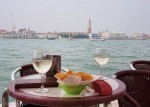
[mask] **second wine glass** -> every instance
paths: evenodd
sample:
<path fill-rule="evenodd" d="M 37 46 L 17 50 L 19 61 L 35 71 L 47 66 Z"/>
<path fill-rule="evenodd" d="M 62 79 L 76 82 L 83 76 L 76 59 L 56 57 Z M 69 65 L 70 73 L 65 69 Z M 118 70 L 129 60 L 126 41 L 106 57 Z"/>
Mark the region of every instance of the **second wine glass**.
<path fill-rule="evenodd" d="M 46 71 L 47 73 L 50 68 L 51 67 L 53 58 L 51 54 L 50 56 L 49 53 L 41 50 L 33 50 L 33 57 L 32 61 L 34 69 L 41 75 L 41 87 L 40 88 L 35 90 L 36 93 L 46 93 L 50 91 L 48 89 L 44 87 L 44 78 L 46 73 Z"/>
<path fill-rule="evenodd" d="M 100 72 L 101 78 L 99 79 L 107 79 L 107 77 L 104 77 L 102 73 L 103 73 L 103 69 L 104 65 L 106 65 L 110 57 L 110 54 L 107 48 L 103 48 L 97 47 L 95 48 L 94 57 L 96 61 L 100 66 Z"/>

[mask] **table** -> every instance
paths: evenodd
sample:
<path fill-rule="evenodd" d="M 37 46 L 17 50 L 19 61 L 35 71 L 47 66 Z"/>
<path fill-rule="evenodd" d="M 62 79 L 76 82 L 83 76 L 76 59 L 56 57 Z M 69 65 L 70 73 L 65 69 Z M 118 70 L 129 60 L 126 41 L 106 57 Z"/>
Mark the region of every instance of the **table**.
<path fill-rule="evenodd" d="M 124 83 L 117 79 L 111 78 L 107 78 L 108 82 L 112 82 L 112 86 L 114 87 L 113 92 L 113 94 L 108 96 L 104 96 L 96 95 L 80 97 L 81 96 L 74 96 L 65 94 L 63 90 L 61 88 L 57 87 L 48 87 L 51 91 L 47 94 L 38 94 L 34 92 L 35 88 L 15 88 L 15 85 L 17 81 L 25 80 L 29 82 L 28 80 L 32 78 L 32 79 L 36 79 L 31 76 L 33 75 L 29 76 L 22 77 L 12 81 L 9 83 L 7 88 L 8 92 L 9 95 L 16 99 L 27 103 L 39 105 L 51 107 L 87 107 L 98 107 L 98 105 L 103 103 L 107 106 L 108 103 L 112 101 L 120 98 L 125 95 L 125 93 L 126 87 Z M 114 86 L 113 85 L 113 84 L 118 84 Z"/>

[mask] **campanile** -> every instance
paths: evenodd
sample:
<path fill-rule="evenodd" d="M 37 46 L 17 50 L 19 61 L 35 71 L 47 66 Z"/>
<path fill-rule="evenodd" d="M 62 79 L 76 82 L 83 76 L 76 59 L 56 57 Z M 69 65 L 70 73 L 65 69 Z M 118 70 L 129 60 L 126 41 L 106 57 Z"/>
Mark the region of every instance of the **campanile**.
<path fill-rule="evenodd" d="M 87 33 L 90 34 L 91 34 L 91 19 L 89 17 L 88 26 Z"/>

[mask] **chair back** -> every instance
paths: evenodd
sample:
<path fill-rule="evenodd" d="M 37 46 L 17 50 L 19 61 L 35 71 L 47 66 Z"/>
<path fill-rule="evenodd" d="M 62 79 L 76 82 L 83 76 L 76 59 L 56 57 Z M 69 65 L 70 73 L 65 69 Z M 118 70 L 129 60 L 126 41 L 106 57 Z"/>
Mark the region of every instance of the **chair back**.
<path fill-rule="evenodd" d="M 53 55 L 53 60 L 52 65 L 49 71 L 46 73 L 46 77 L 53 77 L 56 73 L 61 71 L 61 56 L 59 55 Z M 37 73 L 32 64 L 28 64 L 26 65 L 21 66 L 20 73 L 20 77 L 27 76 L 28 75 L 37 74 L 38 72 Z"/>
<path fill-rule="evenodd" d="M 38 72 L 37 73 L 32 64 L 26 64 L 28 65 L 24 65 L 20 67 L 19 67 L 13 71 L 11 75 L 11 79 L 14 80 L 16 76 L 16 75 L 19 71 L 20 74 L 20 77 L 26 76 L 28 75 L 37 74 Z M 53 60 L 52 65 L 50 69 L 46 74 L 46 77 L 54 77 L 54 76 L 57 72 L 61 72 L 61 56 L 59 55 L 53 55 Z M 7 106 L 8 104 L 8 97 L 7 99 L 8 96 L 7 93 L 6 94 L 7 91 L 8 90 L 4 91 L 3 98 L 4 96 L 3 101 L 3 105 L 5 105 L 5 102 Z M 42 107 L 40 106 L 30 104 L 26 104 L 25 102 L 26 106 L 27 107 Z M 20 105 L 20 101 L 18 100 L 15 101 L 17 102 L 16 105 Z M 24 105 L 24 102 L 22 102 L 22 106 Z M 44 107 L 46 106 L 41 106 Z M 7 96 L 7 97 L 6 96 L 7 95 Z"/>
<path fill-rule="evenodd" d="M 137 61 L 132 61 L 130 64 L 131 69 L 136 70 L 149 70 L 150 72 L 150 61 L 146 60 L 135 60 Z"/>
<path fill-rule="evenodd" d="M 53 55 L 53 60 L 52 65 L 50 69 L 46 74 L 46 77 L 54 77 L 55 74 L 59 72 L 61 72 L 61 56 L 59 55 Z"/>
<path fill-rule="evenodd" d="M 130 96 L 136 101 L 143 107 L 150 107 L 150 102 L 149 104 L 150 98 L 150 73 L 149 71 L 133 70 L 123 70 L 125 71 L 120 71 L 116 73 L 115 74 L 117 79 L 121 80 L 122 81 L 126 84 L 126 91 L 129 96 Z M 127 105 L 125 104 L 129 102 L 125 101 L 122 97 L 120 100 L 119 98 L 119 103 L 120 107 L 126 107 L 121 105 Z"/>
<path fill-rule="evenodd" d="M 35 69 L 34 69 L 32 64 L 29 64 L 21 66 L 20 73 L 20 77 L 27 76 L 28 75 L 37 74 L 38 72 L 37 73 Z"/>

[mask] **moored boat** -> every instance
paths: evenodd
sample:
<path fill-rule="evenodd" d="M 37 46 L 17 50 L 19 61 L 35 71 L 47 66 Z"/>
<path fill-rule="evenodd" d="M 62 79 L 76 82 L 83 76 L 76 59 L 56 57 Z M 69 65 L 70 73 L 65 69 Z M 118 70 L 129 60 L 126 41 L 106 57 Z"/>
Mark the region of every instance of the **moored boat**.
<path fill-rule="evenodd" d="M 72 40 L 72 39 L 69 35 L 68 40 Z"/>
<path fill-rule="evenodd" d="M 102 35 L 98 34 L 89 34 L 89 40 L 93 41 L 96 40 L 100 40 L 105 41 L 105 39 L 100 36 Z"/>
<path fill-rule="evenodd" d="M 47 40 L 55 40 L 57 38 L 53 37 L 48 37 Z"/>

